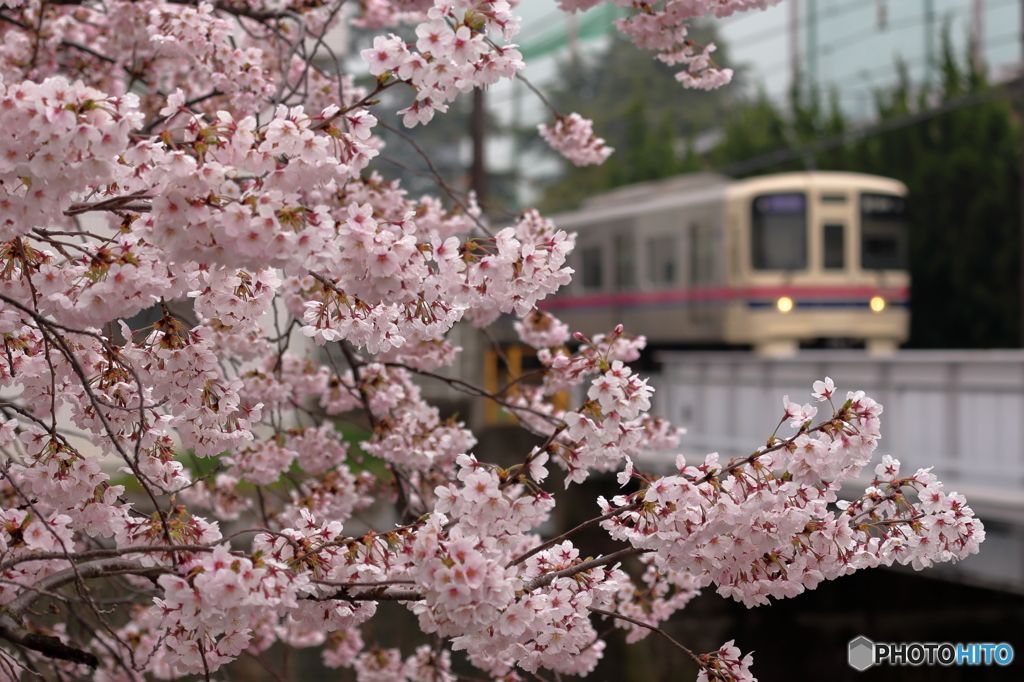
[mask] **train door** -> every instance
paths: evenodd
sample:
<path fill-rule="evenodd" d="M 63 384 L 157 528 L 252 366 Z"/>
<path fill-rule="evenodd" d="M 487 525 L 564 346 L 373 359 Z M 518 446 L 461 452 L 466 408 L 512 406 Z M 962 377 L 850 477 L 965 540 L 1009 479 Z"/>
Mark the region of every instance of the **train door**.
<path fill-rule="evenodd" d="M 688 287 L 690 291 L 689 316 L 692 325 L 706 325 L 714 321 L 716 308 L 705 294 L 716 284 L 717 274 L 716 231 L 713 224 L 707 221 L 692 221 L 689 226 L 689 242 L 688 246 L 689 262 L 689 278 Z M 701 335 L 706 336 L 708 332 L 704 331 Z"/>
<path fill-rule="evenodd" d="M 852 240 L 856 232 L 850 211 L 851 200 L 847 190 L 823 190 L 819 196 L 816 208 L 817 238 L 817 268 L 826 281 L 832 278 L 844 276 L 852 265 L 851 252 Z"/>

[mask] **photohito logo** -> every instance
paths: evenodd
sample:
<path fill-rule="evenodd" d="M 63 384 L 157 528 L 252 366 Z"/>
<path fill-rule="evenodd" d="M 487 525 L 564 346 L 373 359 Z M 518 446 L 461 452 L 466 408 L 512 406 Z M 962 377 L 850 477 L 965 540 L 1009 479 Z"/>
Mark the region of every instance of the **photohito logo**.
<path fill-rule="evenodd" d="M 996 665 L 1005 666 L 1012 662 L 1014 655 L 1013 647 L 1006 643 L 893 643 L 875 643 L 862 635 L 850 641 L 848 648 L 848 661 L 850 666 L 861 672 L 874 665 L 944 665 Z"/>

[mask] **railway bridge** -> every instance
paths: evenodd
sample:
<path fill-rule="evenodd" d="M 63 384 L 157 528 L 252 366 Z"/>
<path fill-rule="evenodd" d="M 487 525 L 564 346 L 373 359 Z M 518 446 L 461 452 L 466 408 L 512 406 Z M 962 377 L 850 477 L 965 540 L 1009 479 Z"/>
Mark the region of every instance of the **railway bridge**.
<path fill-rule="evenodd" d="M 930 466 L 948 490 L 962 493 L 985 524 L 987 536 L 980 553 L 954 565 L 939 567 L 950 579 L 1024 594 L 1024 351 L 902 351 L 878 358 L 861 351 L 803 351 L 789 358 L 768 358 L 746 353 L 720 352 L 664 352 L 657 357 L 662 368 L 650 381 L 656 389 L 652 411 L 687 429 L 680 448 L 689 458 L 719 451 L 723 458 L 748 455 L 773 432 L 783 413 L 782 396 L 788 394 L 793 401 L 811 402 L 811 383 L 829 375 L 843 398 L 848 390 L 862 390 L 883 405 L 882 437 L 872 463 L 862 480 L 850 483 L 843 491 L 852 497 L 868 486 L 874 464 L 886 453 L 901 461 L 902 472 Z M 675 458 L 665 453 L 649 453 L 644 464 L 652 470 L 669 470 Z M 784 423 L 778 435 L 792 433 Z"/>

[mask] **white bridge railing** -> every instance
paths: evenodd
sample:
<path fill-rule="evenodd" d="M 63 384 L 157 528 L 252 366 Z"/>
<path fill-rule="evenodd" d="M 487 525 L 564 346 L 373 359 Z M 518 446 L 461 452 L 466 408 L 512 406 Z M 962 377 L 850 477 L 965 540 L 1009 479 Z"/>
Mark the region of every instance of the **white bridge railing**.
<path fill-rule="evenodd" d="M 851 390 L 862 390 L 883 405 L 881 440 L 871 468 L 865 469 L 858 493 L 862 491 L 884 453 L 901 461 L 903 472 L 930 466 L 948 490 L 964 494 L 977 514 L 989 525 L 989 537 L 980 557 L 989 554 L 987 562 L 967 561 L 975 578 L 1024 590 L 1024 351 L 902 351 L 890 356 L 874 357 L 862 351 L 804 351 L 792 358 L 767 358 L 744 353 L 666 352 L 658 356 L 663 369 L 650 380 L 656 390 L 652 411 L 687 429 L 680 446 L 689 459 L 718 451 L 724 458 L 749 455 L 770 436 L 783 414 L 782 396 L 788 394 L 791 400 L 812 403 L 811 383 L 828 375 L 834 380 L 840 400 Z M 646 466 L 667 471 L 674 459 L 667 454 L 652 453 Z M 794 433 L 785 423 L 778 432 L 781 437 Z M 824 411 L 819 403 L 819 418 Z"/>

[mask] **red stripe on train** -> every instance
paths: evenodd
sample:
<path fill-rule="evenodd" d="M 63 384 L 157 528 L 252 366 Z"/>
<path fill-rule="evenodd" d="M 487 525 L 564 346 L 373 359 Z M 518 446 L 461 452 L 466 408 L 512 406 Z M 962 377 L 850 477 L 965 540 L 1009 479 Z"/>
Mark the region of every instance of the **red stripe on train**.
<path fill-rule="evenodd" d="M 844 299 L 856 299 L 865 300 L 877 295 L 894 302 L 904 302 L 910 293 L 908 287 L 887 288 L 867 286 L 845 287 L 813 287 L 771 286 L 767 287 L 720 287 L 631 292 L 550 298 L 540 302 L 539 307 L 548 310 L 588 307 L 618 307 L 630 305 L 641 305 L 711 301 L 726 301 L 756 299 L 773 299 L 783 296 L 801 300 Z"/>

